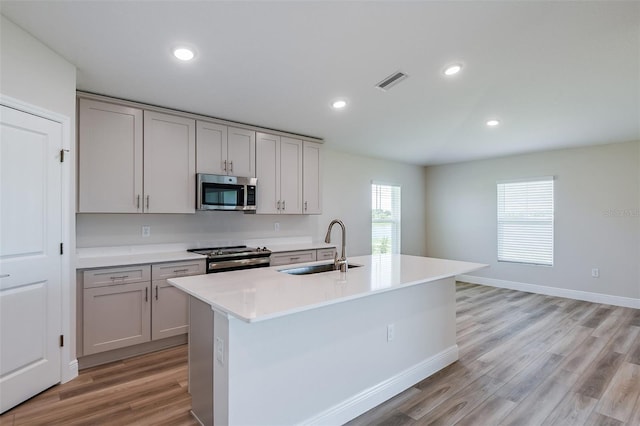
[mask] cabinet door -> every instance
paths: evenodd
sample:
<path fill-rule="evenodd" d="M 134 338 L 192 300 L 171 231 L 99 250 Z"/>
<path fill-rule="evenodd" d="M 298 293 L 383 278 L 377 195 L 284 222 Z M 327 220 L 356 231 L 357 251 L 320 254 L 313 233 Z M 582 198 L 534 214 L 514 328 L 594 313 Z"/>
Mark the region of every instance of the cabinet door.
<path fill-rule="evenodd" d="M 280 198 L 279 179 L 280 153 L 280 137 L 263 133 L 257 133 L 256 138 L 256 154 L 257 194 L 257 206 L 256 213 L 261 214 L 275 214 L 279 213 Z"/>
<path fill-rule="evenodd" d="M 152 340 L 183 334 L 188 332 L 189 323 L 188 318 L 188 295 L 170 284 L 165 280 L 153 280 L 152 285 L 153 298 L 151 334 Z"/>
<path fill-rule="evenodd" d="M 83 322 L 83 329 L 84 355 L 92 354 L 150 341 L 151 296 L 149 289 L 149 282 L 134 283 L 84 289 Z"/>
<path fill-rule="evenodd" d="M 195 120 L 156 112 L 144 111 L 144 211 L 150 213 L 195 213 Z"/>
<path fill-rule="evenodd" d="M 280 151 L 280 187 L 281 213 L 288 214 L 302 214 L 302 141 L 300 140 L 282 137 Z"/>
<path fill-rule="evenodd" d="M 228 160 L 227 175 L 246 177 L 256 177 L 256 132 L 247 130 L 235 128 L 229 128 L 228 139 L 227 162 Z"/>
<path fill-rule="evenodd" d="M 196 148 L 196 165 L 197 173 L 205 173 L 222 175 L 226 174 L 227 164 L 227 142 L 228 132 L 226 126 L 216 124 L 203 121 L 197 121 Z"/>
<path fill-rule="evenodd" d="M 321 214 L 322 210 L 321 199 L 322 199 L 321 180 L 321 157 L 320 144 L 306 141 L 303 141 L 303 199 L 304 197 L 303 210 L 303 214 Z"/>
<path fill-rule="evenodd" d="M 143 111 L 138 109 L 85 99 L 79 99 L 78 160 L 78 212 L 121 213 L 134 213 L 142 211 L 141 199 L 142 195 L 143 127 Z"/>

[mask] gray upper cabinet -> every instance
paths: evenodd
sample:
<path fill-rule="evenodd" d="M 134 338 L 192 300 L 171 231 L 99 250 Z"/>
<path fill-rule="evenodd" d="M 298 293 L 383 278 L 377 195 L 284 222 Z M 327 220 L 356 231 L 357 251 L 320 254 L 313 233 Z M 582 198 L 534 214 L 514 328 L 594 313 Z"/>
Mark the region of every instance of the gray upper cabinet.
<path fill-rule="evenodd" d="M 322 209 L 321 158 L 321 145 L 313 142 L 303 141 L 303 148 L 303 214 L 322 214 Z"/>
<path fill-rule="evenodd" d="M 78 165 L 78 213 L 195 213 L 195 120 L 187 118 L 82 98 L 79 100 Z"/>
<path fill-rule="evenodd" d="M 103 212 L 118 213 L 134 213 L 142 211 L 143 182 L 143 111 L 139 109 L 86 99 L 79 99 L 78 163 L 78 212 L 85 213 Z"/>
<path fill-rule="evenodd" d="M 255 164 L 255 131 L 230 127 L 210 122 L 197 120 L 197 172 L 221 175 L 227 175 L 249 177 L 255 177 L 256 173 Z"/>
<path fill-rule="evenodd" d="M 200 173 L 258 178 L 257 214 L 320 214 L 322 210 L 321 195 L 321 143 L 288 137 L 284 133 L 276 135 L 236 127 L 202 116 L 163 109 L 89 94 L 78 95 L 78 185 L 77 213 L 195 213 L 196 173 Z"/>
<path fill-rule="evenodd" d="M 195 195 L 196 149 L 195 120 L 188 118 L 150 111 L 144 111 L 144 211 L 150 213 L 195 213 Z"/>
<path fill-rule="evenodd" d="M 256 177 L 256 133 L 250 130 L 228 127 L 228 147 L 227 151 L 228 167 L 228 175 L 247 177 Z"/>
<path fill-rule="evenodd" d="M 302 214 L 302 141 L 295 139 L 258 132 L 256 146 L 258 189 L 257 194 L 257 214 Z"/>

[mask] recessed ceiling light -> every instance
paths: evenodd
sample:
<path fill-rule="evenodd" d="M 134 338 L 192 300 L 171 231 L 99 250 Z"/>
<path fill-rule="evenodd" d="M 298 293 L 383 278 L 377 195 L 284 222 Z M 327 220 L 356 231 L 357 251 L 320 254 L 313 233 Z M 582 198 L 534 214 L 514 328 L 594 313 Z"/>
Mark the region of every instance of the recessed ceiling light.
<path fill-rule="evenodd" d="M 500 121 L 496 119 L 491 119 L 486 122 L 486 124 L 487 126 L 492 127 L 498 126 L 500 123 Z"/>
<path fill-rule="evenodd" d="M 451 76 L 456 74 L 460 72 L 462 68 L 462 64 L 453 64 L 446 67 L 443 72 L 446 76 Z"/>
<path fill-rule="evenodd" d="M 193 51 L 193 50 L 190 49 L 185 47 L 181 47 L 174 49 L 173 53 L 175 57 L 183 61 L 189 61 L 193 59 L 195 55 Z"/>
<path fill-rule="evenodd" d="M 332 103 L 332 107 L 335 109 L 342 109 L 346 107 L 347 103 L 345 100 L 337 100 Z"/>

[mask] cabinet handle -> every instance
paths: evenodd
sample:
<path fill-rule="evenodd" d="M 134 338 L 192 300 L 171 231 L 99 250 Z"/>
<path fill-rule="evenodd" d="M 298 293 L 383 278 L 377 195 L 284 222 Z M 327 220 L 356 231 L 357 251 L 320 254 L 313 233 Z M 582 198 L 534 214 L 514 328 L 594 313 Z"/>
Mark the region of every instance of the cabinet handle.
<path fill-rule="evenodd" d="M 298 260 L 301 258 L 298 256 L 294 257 L 290 257 L 290 259 L 291 261 Z"/>
<path fill-rule="evenodd" d="M 230 161 L 229 164 L 230 170 L 228 171 L 233 172 L 233 161 Z"/>
<path fill-rule="evenodd" d="M 225 171 L 226 173 L 227 169 L 227 160 L 224 160 L 223 163 L 223 171 Z"/>
<path fill-rule="evenodd" d="M 155 290 L 155 299 L 157 302 L 158 298 L 158 287 L 160 286 L 156 285 Z"/>
<path fill-rule="evenodd" d="M 282 209 L 283 211 L 286 209 L 285 202 L 286 204 L 286 200 L 283 200 L 282 203 Z"/>
<path fill-rule="evenodd" d="M 281 210 L 281 201 L 277 201 L 277 209 L 278 211 Z"/>
<path fill-rule="evenodd" d="M 181 269 L 173 270 L 174 273 L 183 273 L 188 271 L 188 269 L 184 268 L 186 269 Z"/>
<path fill-rule="evenodd" d="M 129 277 L 128 275 L 124 275 L 122 276 L 113 276 L 109 278 L 112 280 L 123 280 Z"/>
<path fill-rule="evenodd" d="M 140 195 L 138 194 L 137 196 L 137 200 L 136 205 L 137 205 L 137 209 L 140 209 Z"/>
<path fill-rule="evenodd" d="M 304 210 L 307 211 L 308 202 L 306 200 L 304 203 Z"/>
<path fill-rule="evenodd" d="M 151 196 L 147 195 L 146 200 L 146 208 L 148 211 L 150 202 L 150 197 Z"/>
<path fill-rule="evenodd" d="M 2 274 L 1 276 L 0 274 L 0 278 L 6 278 L 10 277 L 10 274 Z"/>
<path fill-rule="evenodd" d="M 148 287 L 146 287 L 145 290 L 145 302 L 148 302 Z"/>

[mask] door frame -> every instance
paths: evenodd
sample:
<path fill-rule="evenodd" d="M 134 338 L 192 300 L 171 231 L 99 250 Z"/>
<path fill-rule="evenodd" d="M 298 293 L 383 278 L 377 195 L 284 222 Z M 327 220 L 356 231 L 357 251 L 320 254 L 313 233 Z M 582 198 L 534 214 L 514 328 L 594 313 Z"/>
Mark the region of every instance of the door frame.
<path fill-rule="evenodd" d="M 76 307 L 76 278 L 75 269 L 72 274 L 72 260 L 75 262 L 75 234 L 75 148 L 75 144 L 72 145 L 72 133 L 71 118 L 61 114 L 33 105 L 0 93 L 0 104 L 27 113 L 60 123 L 62 128 L 62 148 L 65 152 L 66 157 L 61 169 L 61 232 L 64 245 L 64 252 L 61 256 L 61 319 L 60 330 L 64 337 L 64 345 L 61 351 L 60 371 L 61 383 L 65 383 L 78 376 L 78 364 L 75 347 L 76 343 L 75 329 Z"/>

